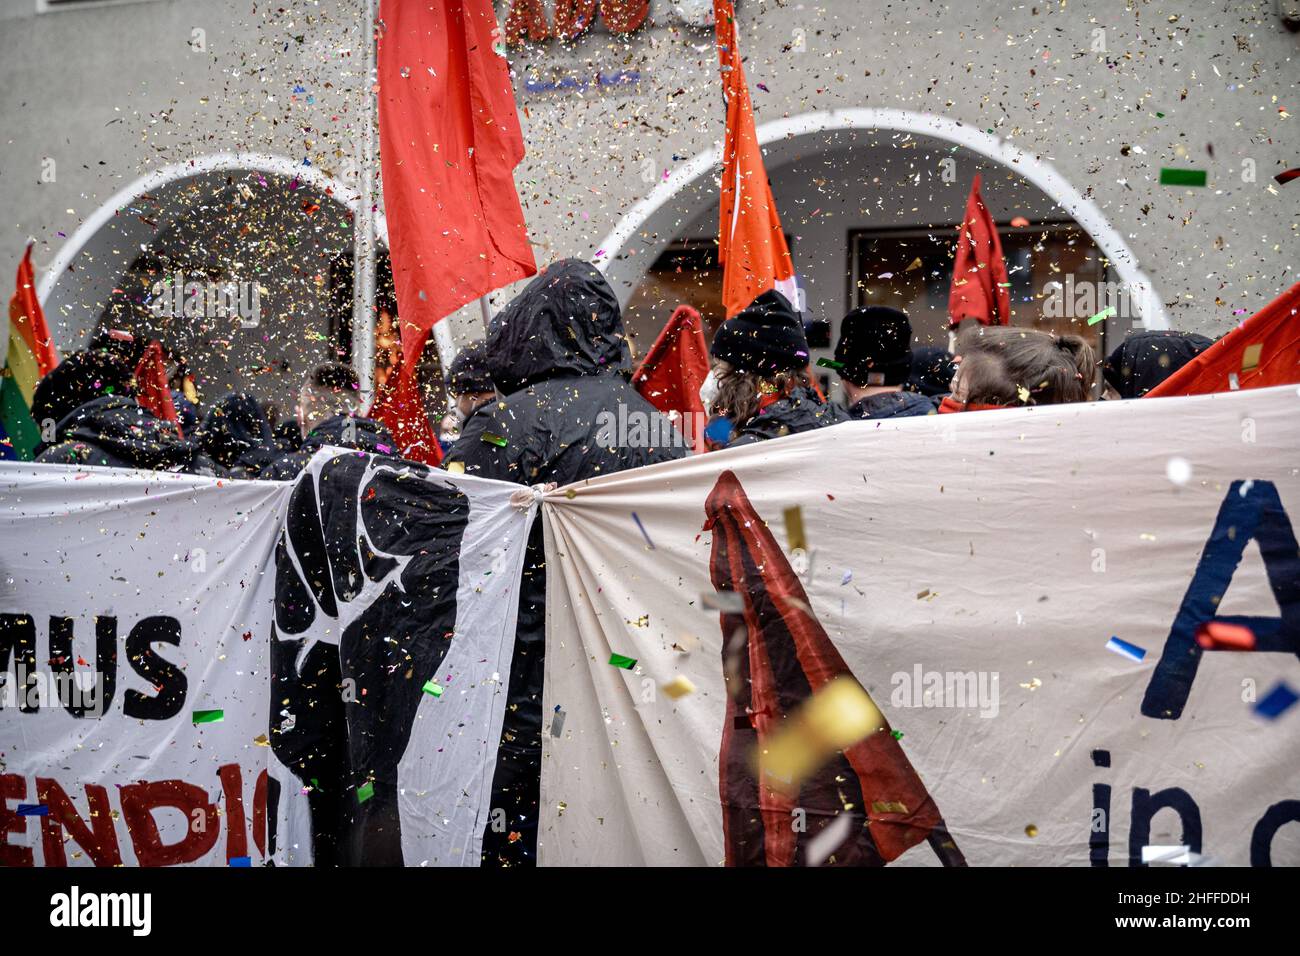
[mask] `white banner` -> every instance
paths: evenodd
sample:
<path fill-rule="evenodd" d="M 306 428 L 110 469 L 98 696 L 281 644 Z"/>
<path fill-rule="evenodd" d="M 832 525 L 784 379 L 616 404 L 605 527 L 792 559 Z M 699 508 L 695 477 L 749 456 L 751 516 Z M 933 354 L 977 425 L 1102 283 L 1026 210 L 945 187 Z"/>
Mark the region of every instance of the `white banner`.
<path fill-rule="evenodd" d="M 0 465 L 0 866 L 171 865 L 351 864 L 478 865 L 509 677 L 520 572 L 536 501 L 517 485 L 459 476 L 369 454 L 325 449 L 295 483 L 224 481 L 167 474 L 45 465 Z"/>
<path fill-rule="evenodd" d="M 0 468 L 0 795 L 0 865 L 258 865 L 265 855 L 269 604 L 257 597 L 260 574 L 271 556 L 287 496 L 287 486 L 118 470 L 8 464 Z"/>
<path fill-rule="evenodd" d="M 548 637 L 539 861 L 544 865 L 1140 865 L 1154 861 L 1260 865 L 1300 864 L 1300 706 L 1286 707 L 1300 683 L 1300 559 L 1294 529 L 1300 514 L 1300 394 L 1286 387 L 1191 398 L 1059 406 L 853 423 L 582 483 L 546 496 Z"/>

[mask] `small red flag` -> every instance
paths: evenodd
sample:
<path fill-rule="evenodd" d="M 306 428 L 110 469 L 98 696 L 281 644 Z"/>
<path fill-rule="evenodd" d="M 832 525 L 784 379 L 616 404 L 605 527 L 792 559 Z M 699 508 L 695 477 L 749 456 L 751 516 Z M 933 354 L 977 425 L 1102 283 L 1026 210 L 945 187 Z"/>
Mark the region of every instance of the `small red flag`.
<path fill-rule="evenodd" d="M 393 452 L 407 459 L 421 462 L 436 467 L 442 463 L 442 452 L 426 411 L 418 379 L 418 370 L 414 363 L 407 363 L 404 348 L 386 382 L 378 388 L 369 416 L 385 425 L 392 434 L 398 446 Z M 404 346 L 409 342 L 418 357 L 423 351 L 430 332 L 406 324 L 406 334 L 401 336 Z"/>
<path fill-rule="evenodd" d="M 139 404 L 156 417 L 175 423 L 178 435 L 183 438 L 179 417 L 174 405 L 169 386 L 165 359 L 160 341 L 152 340 L 145 350 L 135 369 L 137 400 Z"/>
<path fill-rule="evenodd" d="M 1009 281 L 997 228 L 980 194 L 981 177 L 978 173 L 973 180 L 957 242 L 949 304 L 950 328 L 964 320 L 973 318 L 983 325 L 1010 325 L 1010 304 Z"/>
<path fill-rule="evenodd" d="M 695 308 L 682 304 L 674 312 L 633 376 L 633 386 L 647 401 L 661 412 L 674 418 L 674 422 L 696 451 L 704 451 L 702 422 L 707 418 L 698 392 L 709 372 L 709 353 L 702 329 L 702 318 Z"/>
<path fill-rule="evenodd" d="M 1202 394 L 1239 389 L 1259 388 L 1300 382 L 1300 282 L 1237 327 L 1229 332 L 1159 385 L 1148 392 L 1144 398 Z"/>
<path fill-rule="evenodd" d="M 447 0 L 437 3 L 382 1 L 379 15 L 386 27 L 378 44 L 379 120 L 383 190 L 399 315 L 403 323 L 426 331 L 463 305 L 502 286 L 537 273 L 513 176 L 513 168 L 523 159 L 524 149 L 509 73 L 491 0 Z M 404 340 L 406 365 L 413 367 L 420 357 L 417 335 Z"/>

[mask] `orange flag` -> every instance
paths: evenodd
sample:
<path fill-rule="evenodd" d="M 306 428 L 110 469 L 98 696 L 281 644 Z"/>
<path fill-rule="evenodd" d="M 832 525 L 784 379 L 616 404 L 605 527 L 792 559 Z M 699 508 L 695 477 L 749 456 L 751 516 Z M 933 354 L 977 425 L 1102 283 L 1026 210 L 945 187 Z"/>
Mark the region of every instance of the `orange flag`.
<path fill-rule="evenodd" d="M 184 437 L 168 384 L 165 358 L 159 340 L 152 340 L 146 348 L 137 365 L 135 372 L 137 394 L 136 399 L 139 404 L 156 417 L 175 423 L 178 435 Z"/>
<path fill-rule="evenodd" d="M 703 425 L 707 417 L 698 393 L 709 372 L 709 353 L 702 329 L 702 318 L 695 308 L 682 304 L 676 309 L 633 376 L 633 385 L 644 398 L 661 412 L 674 418 L 675 424 L 697 452 L 703 451 Z"/>
<path fill-rule="evenodd" d="M 799 310 L 800 306 L 795 272 L 766 173 L 756 132 L 752 105 L 738 48 L 733 0 L 714 0 L 716 40 L 727 108 L 721 183 L 718 261 L 724 266 L 723 297 L 727 317 L 734 316 L 762 293 L 775 287 Z"/>
<path fill-rule="evenodd" d="M 977 174 L 973 181 L 957 243 L 949 305 L 951 328 L 966 319 L 974 319 L 984 325 L 1010 325 L 1010 304 L 1009 281 L 997 228 L 980 194 L 981 177 Z"/>
<path fill-rule="evenodd" d="M 1144 398 L 1202 394 L 1239 389 L 1259 388 L 1300 382 L 1300 283 L 1298 283 L 1223 337 L 1144 396 Z"/>

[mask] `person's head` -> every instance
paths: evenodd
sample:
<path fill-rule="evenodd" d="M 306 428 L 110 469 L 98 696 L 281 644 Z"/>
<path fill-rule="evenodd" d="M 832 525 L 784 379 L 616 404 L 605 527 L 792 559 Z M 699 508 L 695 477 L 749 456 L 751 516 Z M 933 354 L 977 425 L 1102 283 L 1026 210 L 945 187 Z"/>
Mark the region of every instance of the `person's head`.
<path fill-rule="evenodd" d="M 1096 360 L 1092 349 L 1082 338 L 1072 335 L 1055 335 L 1033 329 L 1000 326 L 983 328 L 978 335 L 971 336 L 960 359 L 952 382 L 952 397 L 955 402 L 970 406 L 1016 406 L 1056 404 L 1089 401 L 1096 372 Z"/>
<path fill-rule="evenodd" d="M 913 349 L 912 366 L 905 389 L 931 397 L 943 396 L 949 393 L 956 367 L 953 355 L 942 346 L 921 346 Z"/>
<path fill-rule="evenodd" d="M 576 259 L 564 259 L 548 265 L 490 322 L 486 341 L 487 367 L 491 380 L 502 395 L 508 396 L 538 382 L 558 378 L 577 378 L 609 374 L 631 375 L 631 358 L 617 297 L 604 276 L 591 263 Z"/>
<path fill-rule="evenodd" d="M 877 392 L 900 390 L 910 375 L 912 354 L 912 330 L 907 315 L 898 309 L 881 306 L 870 306 L 850 311 L 842 321 L 839 339 L 835 349 L 835 361 L 841 364 L 838 371 L 850 403 Z"/>
<path fill-rule="evenodd" d="M 804 380 L 803 372 L 808 362 L 808 347 L 802 321 L 789 302 L 780 292 L 769 290 L 758 297 L 746 308 L 721 324 L 715 333 L 711 346 L 713 386 L 705 386 L 713 395 L 709 410 L 739 423 L 747 421 L 758 413 L 763 396 L 784 396 Z"/>
<path fill-rule="evenodd" d="M 300 389 L 297 410 L 297 419 L 301 433 L 305 436 L 315 427 L 330 418 L 342 414 L 356 414 L 360 403 L 359 379 L 355 371 L 348 365 L 336 362 L 329 362 L 318 365 L 309 373 Z"/>
<path fill-rule="evenodd" d="M 134 397 L 134 365 L 120 354 L 104 349 L 89 349 L 69 353 L 45 376 L 38 382 L 33 393 L 31 416 L 44 434 L 46 422 L 56 424 L 79 407 L 93 400 L 108 395 Z"/>
<path fill-rule="evenodd" d="M 1132 333 L 1112 351 L 1103 364 L 1103 375 L 1106 387 L 1105 397 L 1109 399 L 1125 399 L 1140 398 L 1184 366 L 1213 343 L 1209 338 L 1193 333 L 1168 330 L 1140 330 Z"/>
<path fill-rule="evenodd" d="M 461 422 L 483 405 L 495 398 L 495 391 L 487 368 L 485 348 L 480 342 L 461 349 L 452 360 L 446 381 L 446 389 Z"/>
<path fill-rule="evenodd" d="M 198 431 L 198 439 L 205 452 L 224 467 L 231 467 L 244 453 L 271 446 L 273 442 L 272 428 L 259 402 L 249 393 L 232 393 L 224 396 L 209 408 Z"/>

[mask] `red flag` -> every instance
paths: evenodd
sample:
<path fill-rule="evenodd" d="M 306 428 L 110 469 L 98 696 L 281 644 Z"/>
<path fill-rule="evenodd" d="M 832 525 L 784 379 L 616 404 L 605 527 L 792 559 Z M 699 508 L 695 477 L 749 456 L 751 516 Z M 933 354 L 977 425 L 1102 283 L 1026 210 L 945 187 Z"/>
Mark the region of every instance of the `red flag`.
<path fill-rule="evenodd" d="M 884 865 L 920 842 L 928 842 L 944 866 L 965 866 L 964 857 L 947 831 L 939 809 L 886 722 L 880 729 L 842 751 L 801 783 L 797 796 L 775 790 L 758 779 L 750 757 L 776 736 L 799 706 L 836 678 L 854 677 L 811 609 L 808 596 L 768 526 L 757 513 L 733 472 L 724 471 L 706 501 L 707 529 L 712 531 L 711 580 L 717 590 L 741 596 L 744 610 L 721 614 L 724 671 L 728 676 L 728 698 L 718 767 L 727 865 L 793 865 L 805 862 L 809 842 L 834 819 L 848 803 L 860 822 L 834 854 L 841 865 Z M 791 810 L 798 805 L 807 815 L 807 832 L 795 833 L 790 824 Z"/>
<path fill-rule="evenodd" d="M 34 359 L 38 377 L 43 377 L 59 363 L 58 354 L 37 296 L 33 265 L 31 259 L 32 245 L 28 244 L 17 271 L 15 291 L 9 304 L 10 336 L 17 335 Z M 5 362 L 5 356 L 0 356 L 0 366 Z"/>
<path fill-rule="evenodd" d="M 1259 312 L 1228 333 L 1143 397 L 1157 397 L 1202 394 L 1229 390 L 1267 387 L 1300 382 L 1300 283 L 1297 283 Z"/>
<path fill-rule="evenodd" d="M 675 424 L 696 451 L 704 451 L 702 424 L 707 418 L 699 393 L 710 367 L 708 348 L 702 330 L 702 318 L 695 308 L 682 304 L 674 312 L 633 376 L 634 387 L 648 402 L 662 412 L 674 418 Z"/>
<path fill-rule="evenodd" d="M 506 59 L 496 53 L 500 34 L 490 0 L 446 0 L 434 4 L 382 0 L 379 16 L 386 26 L 378 44 L 379 116 L 383 189 L 399 314 L 403 323 L 427 330 L 459 307 L 502 286 L 537 272 L 513 178 L 513 170 L 525 153 Z M 419 357 L 417 336 L 404 337 L 405 363 L 413 368 Z"/>
<path fill-rule="evenodd" d="M 418 379 L 418 371 L 414 363 L 408 363 L 404 349 L 384 385 L 380 386 L 370 412 L 370 417 L 384 424 L 392 434 L 398 446 L 394 453 L 408 459 L 421 462 L 436 467 L 442 463 L 442 451 L 426 411 Z M 422 353 L 429 334 L 427 330 L 417 329 L 407 323 L 405 335 L 401 335 L 404 347 L 410 341 L 417 356 Z"/>
<path fill-rule="evenodd" d="M 136 387 L 136 399 L 139 404 L 156 417 L 175 423 L 178 435 L 184 437 L 168 384 L 168 378 L 165 359 L 160 342 L 153 339 L 144 351 L 135 369 Z"/>
<path fill-rule="evenodd" d="M 983 325 L 1010 325 L 1010 304 L 1009 281 L 997 228 L 980 194 L 981 177 L 978 173 L 973 181 L 957 243 L 949 305 L 950 328 L 967 319 L 975 319 Z"/>
<path fill-rule="evenodd" d="M 799 305 L 794 269 L 770 187 L 756 132 L 752 104 L 737 43 L 738 34 L 732 0 L 714 0 L 716 40 L 727 108 L 721 184 L 718 261 L 724 266 L 723 300 L 728 318 L 737 314 L 762 293 L 775 287 L 798 309 Z"/>

